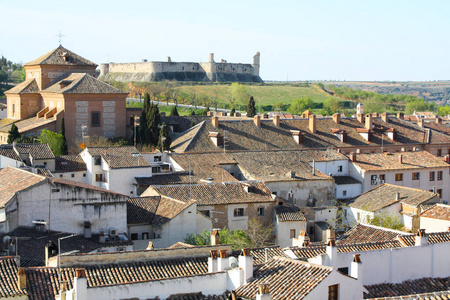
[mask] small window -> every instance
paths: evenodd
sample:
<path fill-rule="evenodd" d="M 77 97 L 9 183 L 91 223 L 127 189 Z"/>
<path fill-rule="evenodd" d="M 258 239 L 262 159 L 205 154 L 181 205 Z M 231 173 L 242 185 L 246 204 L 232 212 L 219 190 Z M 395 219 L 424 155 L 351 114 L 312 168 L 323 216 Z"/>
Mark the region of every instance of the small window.
<path fill-rule="evenodd" d="M 63 174 L 60 174 L 60 178 L 63 178 Z"/>
<path fill-rule="evenodd" d="M 182 71 L 184 71 L 184 65 L 182 68 Z"/>
<path fill-rule="evenodd" d="M 131 240 L 138 240 L 138 234 L 136 233 L 132 233 L 131 236 Z"/>
<path fill-rule="evenodd" d="M 420 178 L 420 172 L 416 172 L 412 173 L 412 180 L 419 180 Z"/>
<path fill-rule="evenodd" d="M 357 221 L 361 221 L 361 213 L 359 212 L 357 212 Z"/>
<path fill-rule="evenodd" d="M 100 127 L 101 125 L 101 113 L 98 111 L 94 111 L 92 112 L 91 113 L 91 127 Z"/>
<path fill-rule="evenodd" d="M 381 174 L 379 175 L 380 183 L 384 183 L 385 179 L 385 174 Z"/>
<path fill-rule="evenodd" d="M 337 172 L 343 172 L 343 166 L 338 166 L 337 168 Z"/>
<path fill-rule="evenodd" d="M 329 286 L 328 293 L 328 300 L 337 300 L 338 298 L 338 285 L 331 285 L 333 286 Z"/>
<path fill-rule="evenodd" d="M 443 177 L 443 171 L 437 171 L 437 179 L 438 181 L 442 181 Z"/>
<path fill-rule="evenodd" d="M 395 181 L 403 181 L 403 174 L 401 173 L 397 173 L 399 174 L 395 174 Z"/>
<path fill-rule="evenodd" d="M 429 179 L 430 181 L 434 181 L 435 179 L 435 172 L 433 171 L 429 173 Z"/>
<path fill-rule="evenodd" d="M 101 157 L 100 155 L 96 155 L 95 157 L 94 155 L 94 165 L 101 165 Z"/>
<path fill-rule="evenodd" d="M 52 188 L 52 193 L 55 193 L 60 192 L 60 189 L 56 188 L 54 188 L 53 190 Z"/>
<path fill-rule="evenodd" d="M 158 162 L 162 161 L 161 156 L 155 156 L 154 158 L 154 162 Z"/>
<path fill-rule="evenodd" d="M 45 165 L 43 166 L 47 166 L 47 162 L 42 163 Z"/>
<path fill-rule="evenodd" d="M 130 118 L 130 126 L 134 126 L 134 117 L 133 114 Z"/>
<path fill-rule="evenodd" d="M 438 157 L 442 156 L 442 150 L 440 149 L 437 150 L 437 155 Z"/>
<path fill-rule="evenodd" d="M 257 215 L 260 216 L 264 216 L 265 212 L 265 211 L 264 207 L 258 207 L 257 210 Z"/>
<path fill-rule="evenodd" d="M 148 232 L 144 232 L 146 233 L 142 233 L 142 238 L 143 240 L 147 240 L 149 236 Z"/>
<path fill-rule="evenodd" d="M 86 177 L 86 173 L 83 173 L 83 177 Z"/>
<path fill-rule="evenodd" d="M 342 274 L 349 275 L 349 268 L 347 267 L 341 267 L 343 268 L 338 268 L 338 271 L 342 273 Z"/>
<path fill-rule="evenodd" d="M 295 238 L 296 236 L 296 230 L 294 229 L 290 229 L 290 238 Z"/>
<path fill-rule="evenodd" d="M 103 174 L 96 174 L 96 182 L 103 182 L 104 181 L 104 177 Z"/>
<path fill-rule="evenodd" d="M 377 175 L 371 175 L 371 181 L 376 181 L 377 179 Z"/>
<path fill-rule="evenodd" d="M 244 208 L 238 208 L 234 209 L 234 216 L 237 217 L 244 216 Z"/>
<path fill-rule="evenodd" d="M 71 174 L 71 177 L 74 178 L 75 176 L 75 174 Z"/>
<path fill-rule="evenodd" d="M 345 190 L 343 190 L 343 194 L 342 192 L 343 196 L 345 196 L 347 195 L 347 191 Z"/>
<path fill-rule="evenodd" d="M 206 217 L 210 217 L 210 210 L 199 210 L 199 212 L 206 216 Z"/>

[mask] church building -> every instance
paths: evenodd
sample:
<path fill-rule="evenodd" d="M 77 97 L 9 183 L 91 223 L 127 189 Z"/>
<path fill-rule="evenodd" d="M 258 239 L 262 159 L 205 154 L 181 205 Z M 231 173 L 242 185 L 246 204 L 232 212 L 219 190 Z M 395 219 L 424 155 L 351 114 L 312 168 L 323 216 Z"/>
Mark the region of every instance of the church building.
<path fill-rule="evenodd" d="M 95 78 L 96 64 L 72 52 L 60 45 L 59 47 L 36 59 L 24 65 L 26 73 L 26 80 L 5 93 L 7 97 L 7 118 L 0 121 L 0 144 L 5 144 L 12 124 L 15 123 L 20 133 L 27 136 L 38 135 L 44 128 L 54 132 L 60 132 L 60 121 L 64 116 L 66 138 L 70 145 L 78 144 L 84 136 L 125 137 L 126 133 L 126 101 L 127 93 L 115 88 L 110 85 Z"/>

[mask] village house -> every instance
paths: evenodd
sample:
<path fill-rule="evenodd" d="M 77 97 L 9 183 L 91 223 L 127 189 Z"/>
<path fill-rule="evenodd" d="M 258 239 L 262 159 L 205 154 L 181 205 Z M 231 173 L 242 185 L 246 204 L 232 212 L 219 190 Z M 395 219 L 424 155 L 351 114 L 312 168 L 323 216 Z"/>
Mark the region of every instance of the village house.
<path fill-rule="evenodd" d="M 126 137 L 126 93 L 94 78 L 97 65 L 61 46 L 36 59 L 24 65 L 26 76 L 26 80 L 5 93 L 7 97 L 7 118 L 0 121 L 0 143 L 6 143 L 9 130 L 14 122 L 20 133 L 26 135 L 38 135 L 44 129 L 59 133 L 61 120 L 64 116 L 67 142 L 71 145 L 77 145 L 82 142 L 84 137 L 103 136 L 108 138 L 117 137 Z"/>
<path fill-rule="evenodd" d="M 0 145 L 0 168 L 4 168 L 8 166 L 14 167 L 18 167 L 25 166 L 36 168 L 42 168 L 53 171 L 55 170 L 55 157 L 48 144 L 30 144 L 15 143 L 9 144 Z"/>
<path fill-rule="evenodd" d="M 0 203 L 0 232 L 9 232 L 20 226 L 26 226 L 31 227 L 36 226 L 51 230 L 82 234 L 86 231 L 92 233 L 105 233 L 122 234 L 127 232 L 126 217 L 126 202 L 127 196 L 90 185 L 69 180 L 39 175 L 23 170 L 11 167 L 0 170 L 0 188 L 1 192 Z"/>
<path fill-rule="evenodd" d="M 375 219 L 382 223 L 389 218 L 394 223 L 402 224 L 406 230 L 411 230 L 416 233 L 420 228 L 424 228 L 420 222 L 421 220 L 420 216 L 424 205 L 434 204 L 440 201 L 438 194 L 413 188 L 398 186 L 384 183 L 352 199 L 344 208 L 345 222 L 351 226 L 359 222 L 364 223 L 373 223 Z"/>
<path fill-rule="evenodd" d="M 449 200 L 450 192 L 448 185 L 445 183 L 450 181 L 449 169 L 450 165 L 426 151 L 417 151 L 413 152 L 393 153 L 379 153 L 361 154 L 353 153 L 349 155 L 351 162 L 349 173 L 351 176 L 362 183 L 362 192 L 367 191 L 378 185 L 385 183 L 428 191 L 434 192 L 438 194 L 444 203 Z"/>
<path fill-rule="evenodd" d="M 295 245 L 296 241 L 295 240 L 301 232 L 306 232 L 307 228 L 307 222 L 305 217 L 301 211 L 299 207 L 282 205 L 275 207 L 274 230 L 276 238 L 276 244 L 283 248 Z"/>
<path fill-rule="evenodd" d="M 420 215 L 420 226 L 428 232 L 441 232 L 445 231 L 450 230 L 450 206 L 438 203 L 432 206 L 427 209 L 424 209 Z"/>

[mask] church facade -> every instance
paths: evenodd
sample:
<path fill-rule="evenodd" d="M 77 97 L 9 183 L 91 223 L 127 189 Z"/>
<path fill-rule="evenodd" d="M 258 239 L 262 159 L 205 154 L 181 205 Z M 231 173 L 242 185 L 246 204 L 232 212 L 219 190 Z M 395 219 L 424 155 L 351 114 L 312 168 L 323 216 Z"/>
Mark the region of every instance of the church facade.
<path fill-rule="evenodd" d="M 95 70 L 97 65 L 63 47 L 59 47 L 36 59 L 24 65 L 26 76 L 26 80 L 5 93 L 7 97 L 7 118 L 0 121 L 0 144 L 6 144 L 8 132 L 14 122 L 22 135 L 38 135 L 44 128 L 59 133 L 61 120 L 64 116 L 66 137 L 69 144 L 77 144 L 82 141 L 83 137 L 92 136 L 103 136 L 108 138 L 117 137 L 126 137 L 126 101 L 127 93 L 113 87 L 95 78 Z"/>

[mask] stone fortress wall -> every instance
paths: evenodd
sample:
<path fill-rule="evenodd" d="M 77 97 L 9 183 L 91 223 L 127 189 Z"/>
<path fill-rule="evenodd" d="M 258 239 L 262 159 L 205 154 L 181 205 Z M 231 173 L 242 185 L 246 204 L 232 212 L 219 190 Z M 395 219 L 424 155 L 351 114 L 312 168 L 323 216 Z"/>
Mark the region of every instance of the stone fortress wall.
<path fill-rule="evenodd" d="M 221 81 L 254 82 L 263 82 L 259 76 L 260 62 L 260 54 L 258 51 L 253 58 L 253 64 L 229 63 L 223 60 L 219 63 L 214 61 L 214 53 L 209 54 L 209 62 L 173 62 L 169 56 L 165 62 L 149 61 L 144 60 L 138 63 L 112 63 L 100 65 L 100 75 L 98 79 L 108 81 L 121 81 L 125 82 L 134 81 L 160 81 L 165 79 L 169 80 L 188 81 Z"/>

